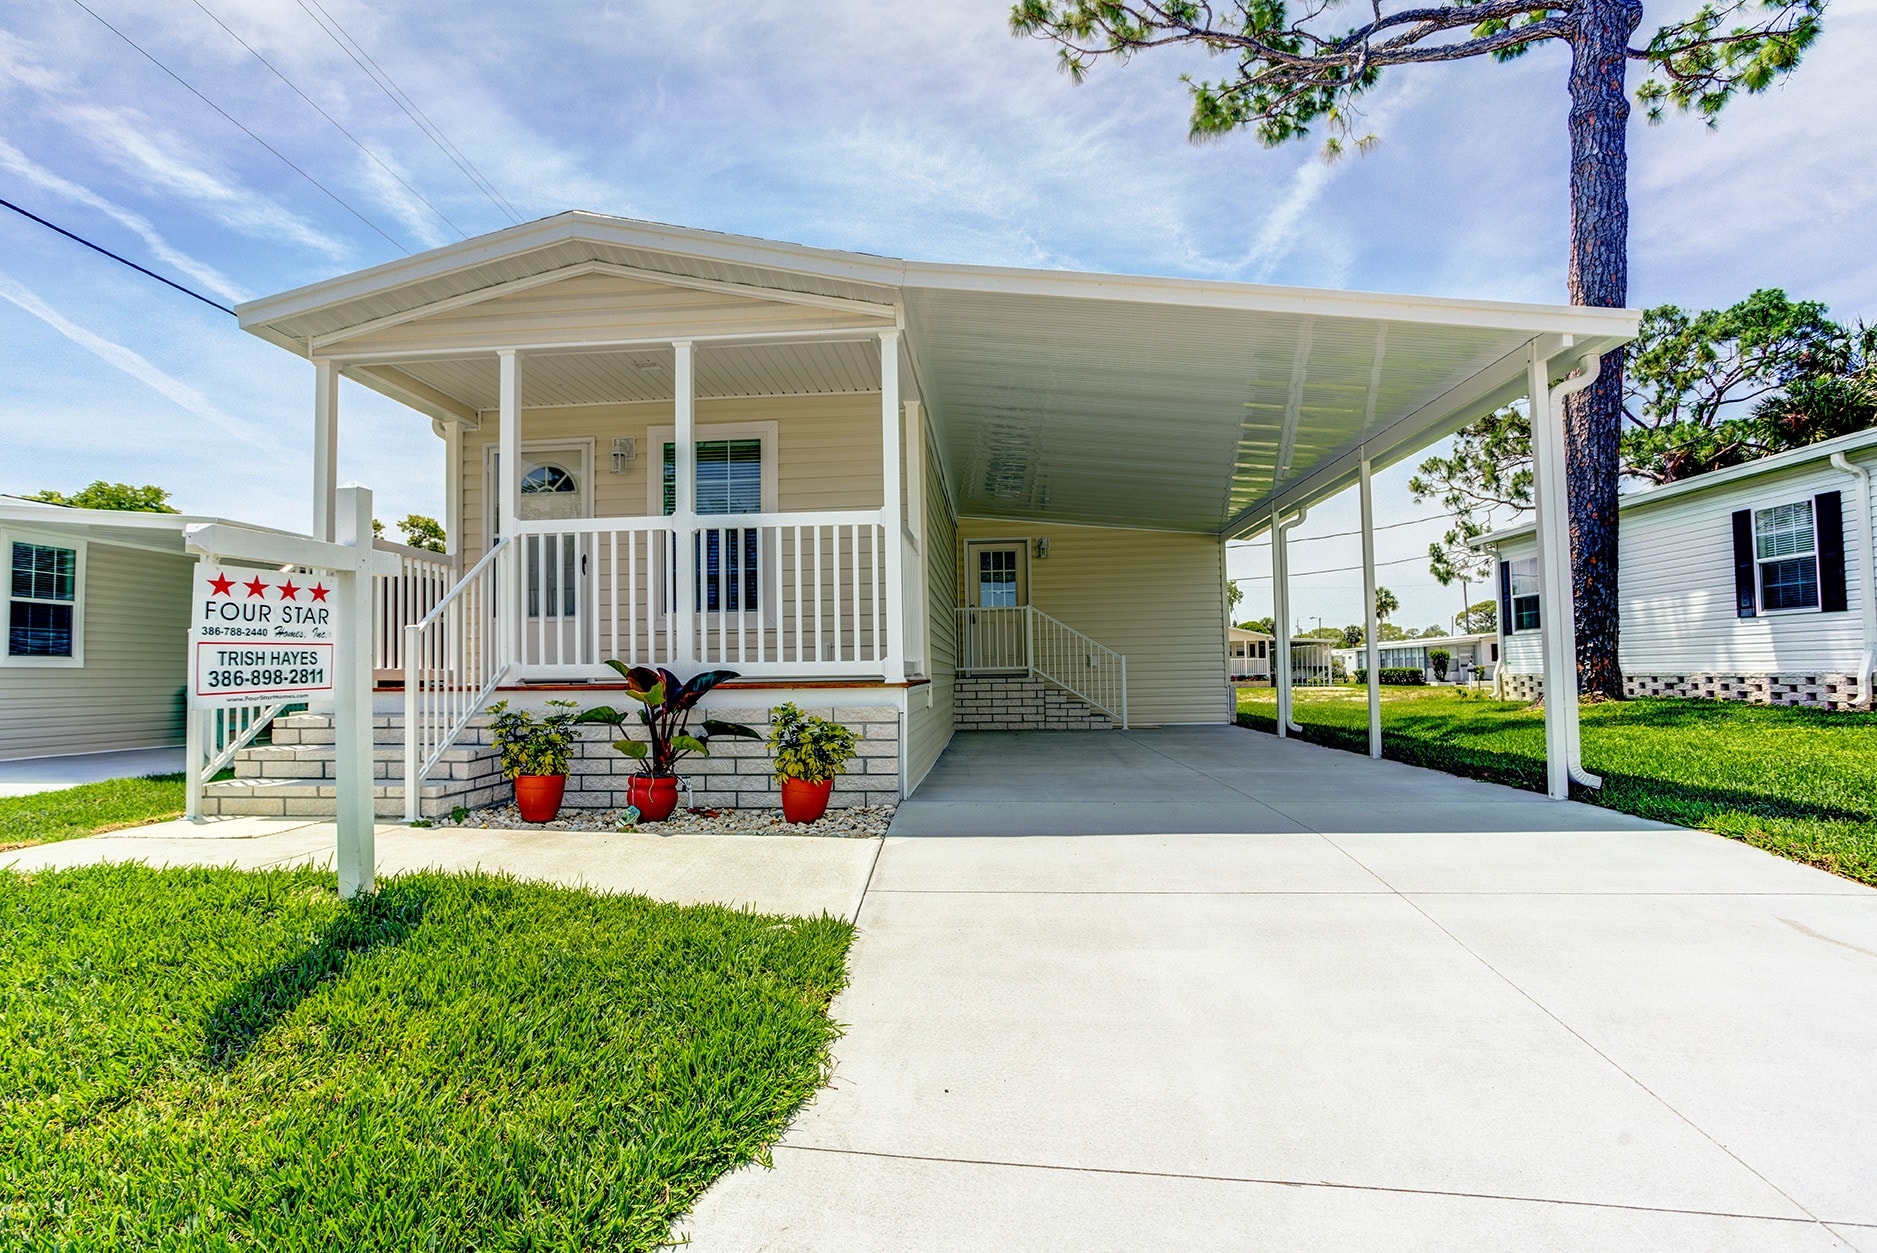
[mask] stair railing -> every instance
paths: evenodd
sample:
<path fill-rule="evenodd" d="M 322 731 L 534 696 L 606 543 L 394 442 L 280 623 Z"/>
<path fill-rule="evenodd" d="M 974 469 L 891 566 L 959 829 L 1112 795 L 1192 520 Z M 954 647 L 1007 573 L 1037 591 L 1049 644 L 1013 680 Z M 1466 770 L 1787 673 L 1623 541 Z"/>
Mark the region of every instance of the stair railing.
<path fill-rule="evenodd" d="M 404 798 L 407 821 L 419 819 L 422 781 L 484 706 L 511 667 L 509 648 L 498 612 L 499 591 L 512 540 L 506 537 L 498 541 L 433 607 L 422 620 L 404 627 L 403 658 L 405 693 Z"/>
<path fill-rule="evenodd" d="M 957 609 L 962 650 L 959 668 L 964 673 L 1023 673 L 1050 683 L 1128 727 L 1126 657 L 1030 605 Z"/>

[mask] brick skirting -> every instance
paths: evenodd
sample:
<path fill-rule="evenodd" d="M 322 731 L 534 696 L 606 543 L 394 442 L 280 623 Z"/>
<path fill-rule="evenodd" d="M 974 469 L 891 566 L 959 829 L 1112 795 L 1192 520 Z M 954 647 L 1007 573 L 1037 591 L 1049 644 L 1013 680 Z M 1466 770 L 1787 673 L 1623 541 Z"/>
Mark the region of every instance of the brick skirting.
<path fill-rule="evenodd" d="M 333 720 L 328 714 L 299 714 L 277 719 L 271 730 L 272 744 L 241 749 L 234 762 L 235 778 L 205 786 L 204 816 L 254 815 L 292 817 L 332 816 L 336 811 Z M 899 711 L 891 706 L 806 707 L 803 712 L 841 722 L 857 733 L 856 758 L 836 781 L 830 804 L 834 807 L 892 804 L 899 800 Z M 759 740 L 719 739 L 710 758 L 689 757 L 681 765 L 691 789 L 683 804 L 723 809 L 775 808 L 781 804 L 768 747 Z M 500 774 L 499 754 L 491 742 L 487 718 L 477 718 L 432 770 L 421 791 L 420 812 L 427 817 L 442 816 L 459 806 L 472 808 L 512 800 L 512 784 Z M 569 763 L 569 780 L 562 806 L 571 809 L 606 809 L 626 806 L 628 781 L 638 764 L 613 749 L 611 727 L 584 727 Z M 374 716 L 374 794 L 379 818 L 403 817 L 403 716 Z M 742 723 L 766 736 L 769 728 L 767 708 L 711 708 L 709 717 Z M 630 738 L 644 739 L 643 730 L 633 726 Z"/>
<path fill-rule="evenodd" d="M 1858 685 L 1854 675 L 1840 674 L 1743 675 L 1739 674 L 1651 674 L 1624 676 L 1625 695 L 1629 697 L 1681 697 L 1744 701 L 1748 703 L 1812 707 L 1836 710 L 1851 710 Z M 1509 700 L 1537 700 L 1542 692 L 1542 678 L 1536 674 L 1504 674 L 1504 693 Z"/>
<path fill-rule="evenodd" d="M 954 682 L 954 727 L 959 730 L 1109 730 L 1115 725 L 1107 715 L 1055 687 L 1025 675 L 959 675 Z"/>

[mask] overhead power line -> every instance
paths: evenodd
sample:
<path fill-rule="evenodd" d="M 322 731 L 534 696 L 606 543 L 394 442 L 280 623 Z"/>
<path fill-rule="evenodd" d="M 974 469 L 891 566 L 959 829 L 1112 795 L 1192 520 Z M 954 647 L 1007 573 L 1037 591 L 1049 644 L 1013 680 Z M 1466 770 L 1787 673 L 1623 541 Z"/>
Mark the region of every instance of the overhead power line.
<path fill-rule="evenodd" d="M 194 0 L 195 5 L 319 114 L 460 236 L 467 238 L 466 233 L 394 168 L 336 119 L 272 63 L 199 0 Z"/>
<path fill-rule="evenodd" d="M 1391 530 L 1402 527 L 1447 520 L 1446 515 L 1433 515 L 1425 517 L 1373 527 L 1373 531 Z M 1288 540 L 1291 545 L 1343 537 L 1358 536 L 1363 532 L 1356 530 L 1315 536 L 1301 537 Z M 1268 545 L 1269 539 L 1260 540 L 1235 540 L 1228 542 L 1240 546 Z"/>
<path fill-rule="evenodd" d="M 1348 572 L 1363 569 L 1360 565 L 1320 570 L 1292 572 L 1291 577 L 1295 578 L 1313 575 Z M 1389 566 L 1427 560 L 1425 554 L 1376 563 L 1377 567 Z M 1273 575 L 1267 574 L 1237 576 L 1228 581 L 1235 583 L 1249 581 L 1270 579 Z"/>
<path fill-rule="evenodd" d="M 242 131 L 308 182 L 381 237 L 407 255 L 411 251 L 339 196 L 184 79 L 155 56 L 80 0 L 71 0 L 79 7 L 196 97 Z"/>
<path fill-rule="evenodd" d="M 317 0 L 297 0 L 300 6 L 381 90 L 496 207 L 517 224 L 522 220 L 512 206 L 459 148 L 443 133 L 375 60 Z"/>
<path fill-rule="evenodd" d="M 81 236 L 4 199 L 0 199 L 0 206 L 10 210 L 58 233 L 78 243 L 214 308 L 232 316 L 235 310 L 128 259 Z"/>

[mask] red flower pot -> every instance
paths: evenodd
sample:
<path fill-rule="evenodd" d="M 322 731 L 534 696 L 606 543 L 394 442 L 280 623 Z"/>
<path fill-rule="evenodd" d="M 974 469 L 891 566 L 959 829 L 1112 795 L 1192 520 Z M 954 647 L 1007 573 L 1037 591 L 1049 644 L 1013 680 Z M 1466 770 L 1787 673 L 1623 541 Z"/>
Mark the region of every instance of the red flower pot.
<path fill-rule="evenodd" d="M 544 823 L 554 820 L 562 801 L 566 782 L 566 775 L 551 775 L 539 776 L 521 775 L 514 779 L 515 796 L 522 820 L 531 823 Z"/>
<path fill-rule="evenodd" d="M 628 782 L 628 803 L 639 810 L 642 821 L 653 822 L 662 821 L 670 817 L 678 804 L 678 780 L 674 777 L 655 778 L 646 776 L 632 776 Z"/>
<path fill-rule="evenodd" d="M 814 782 L 785 777 L 781 782 L 781 803 L 785 821 L 796 824 L 811 823 L 821 818 L 827 810 L 833 785 L 833 779 Z"/>

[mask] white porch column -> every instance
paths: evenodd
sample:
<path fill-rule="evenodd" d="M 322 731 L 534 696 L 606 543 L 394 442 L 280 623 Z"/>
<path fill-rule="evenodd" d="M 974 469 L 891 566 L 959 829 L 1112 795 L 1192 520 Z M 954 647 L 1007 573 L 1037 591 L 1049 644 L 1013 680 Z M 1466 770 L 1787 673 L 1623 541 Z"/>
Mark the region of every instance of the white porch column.
<path fill-rule="evenodd" d="M 337 573 L 337 647 L 334 670 L 336 813 L 336 865 L 339 893 L 343 900 L 374 889 L 375 817 L 373 774 L 374 742 L 372 696 L 373 575 L 368 565 Z M 335 542 L 369 550 L 372 544 L 372 492 L 364 487 L 349 486 L 336 493 Z"/>
<path fill-rule="evenodd" d="M 882 410 L 883 500 L 881 519 L 884 565 L 887 638 L 883 663 L 884 677 L 888 683 L 899 683 L 905 679 L 905 610 L 902 531 L 901 412 L 898 358 L 900 335 L 897 330 L 879 334 Z"/>
<path fill-rule="evenodd" d="M 313 464 L 313 516 L 311 533 L 314 539 L 332 542 L 334 537 L 339 379 L 338 364 L 329 359 L 315 359 L 315 396 Z"/>
<path fill-rule="evenodd" d="M 1360 462 L 1359 485 L 1363 588 L 1365 602 L 1364 641 L 1369 727 L 1369 756 L 1379 760 L 1382 756 L 1379 686 L 1379 626 L 1376 601 L 1378 588 L 1375 564 L 1371 461 L 1365 455 Z"/>
<path fill-rule="evenodd" d="M 1570 769 L 1578 722 L 1578 690 L 1568 506 L 1568 484 L 1562 415 L 1555 404 L 1550 385 L 1548 362 L 1536 340 L 1529 349 L 1528 378 L 1541 613 L 1541 640 L 1548 797 L 1561 800 L 1569 798 Z"/>
<path fill-rule="evenodd" d="M 1287 738 L 1291 722 L 1291 674 L 1288 570 L 1284 520 L 1275 508 L 1272 515 L 1271 544 L 1273 594 L 1273 645 L 1272 671 L 1277 709 L 1277 736 Z"/>
<path fill-rule="evenodd" d="M 694 665 L 696 650 L 697 571 L 699 565 L 695 489 L 696 484 L 695 363 L 694 344 L 688 340 L 673 343 L 675 380 L 674 399 L 674 493 L 673 526 L 675 530 L 676 592 L 678 603 L 671 619 L 676 635 L 672 656 L 682 665 Z"/>
<path fill-rule="evenodd" d="M 507 630 L 500 632 L 509 665 L 520 665 L 524 658 L 523 643 L 526 617 L 524 548 L 516 534 L 521 475 L 521 358 L 517 349 L 499 349 L 497 521 L 497 534 L 515 541 L 507 552 L 505 577 L 498 577 L 498 586 L 508 586 L 509 621 Z"/>

